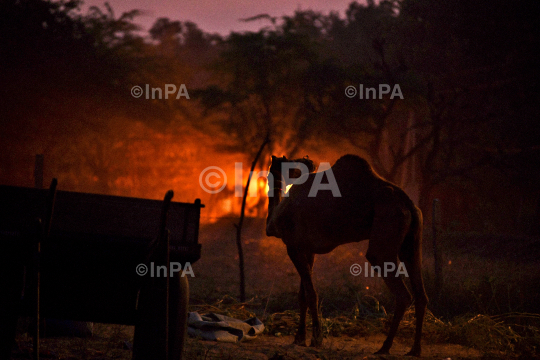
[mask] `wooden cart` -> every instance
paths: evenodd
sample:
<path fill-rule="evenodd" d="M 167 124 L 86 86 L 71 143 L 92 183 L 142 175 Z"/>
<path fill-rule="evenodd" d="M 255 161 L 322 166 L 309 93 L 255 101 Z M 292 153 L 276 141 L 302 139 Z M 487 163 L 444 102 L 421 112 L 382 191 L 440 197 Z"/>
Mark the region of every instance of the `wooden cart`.
<path fill-rule="evenodd" d="M 7 186 L 0 186 L 0 359 L 9 359 L 14 339 L 17 320 L 19 315 L 33 316 L 39 325 L 39 317 L 135 325 L 134 359 L 180 359 L 185 335 L 188 299 L 188 279 L 177 272 L 172 276 L 150 277 L 150 272 L 141 277 L 144 267 L 168 266 L 173 262 L 183 268 L 187 262 L 192 264 L 200 258 L 201 247 L 198 241 L 200 210 L 203 206 L 198 199 L 193 203 L 172 202 L 173 192 L 169 191 L 163 201 L 62 191 L 57 191 L 54 179 L 49 190 Z M 34 357 L 39 357 L 39 326 L 35 326 Z"/>

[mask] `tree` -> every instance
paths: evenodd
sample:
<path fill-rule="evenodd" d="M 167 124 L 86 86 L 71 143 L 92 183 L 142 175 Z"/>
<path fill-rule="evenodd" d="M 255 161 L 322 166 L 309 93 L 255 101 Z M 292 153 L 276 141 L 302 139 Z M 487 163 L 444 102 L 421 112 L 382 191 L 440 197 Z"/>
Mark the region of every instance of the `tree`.
<path fill-rule="evenodd" d="M 330 44 L 337 62 L 343 66 L 345 84 L 372 86 L 383 83 L 400 85 L 406 99 L 395 101 L 386 96 L 382 99 L 368 101 L 334 96 L 327 110 L 337 120 L 327 129 L 344 138 L 369 157 L 378 172 L 391 180 L 399 183 L 405 166 L 420 175 L 420 204 L 425 213 L 428 208 L 433 188 L 457 178 L 464 180 L 479 175 L 478 169 L 498 162 L 505 146 L 528 143 L 528 155 L 536 145 L 515 124 L 516 113 L 511 111 L 518 104 L 527 111 L 519 115 L 517 122 L 532 125 L 529 119 L 537 107 L 526 99 L 532 88 L 526 89 L 528 75 L 538 79 L 538 71 L 532 70 L 532 59 L 530 50 L 538 44 L 538 37 L 530 36 L 531 30 L 538 27 L 532 20 L 532 13 L 538 13 L 537 5 L 517 5 L 505 3 L 498 6 L 485 2 L 470 3 L 455 1 L 441 3 L 427 0 L 409 0 L 400 2 L 381 2 L 378 6 L 372 2 L 367 5 L 351 4 L 344 20 L 334 22 L 330 32 L 334 41 Z M 414 160 L 414 167 L 407 164 Z"/>
<path fill-rule="evenodd" d="M 310 136 L 314 125 L 312 108 L 317 100 L 310 96 L 316 92 L 312 82 L 313 68 L 320 66 L 316 43 L 323 29 L 316 23 L 323 17 L 311 12 L 297 13 L 292 18 L 284 17 L 281 25 L 254 33 L 232 33 L 221 45 L 223 50 L 214 68 L 217 78 L 216 84 L 209 86 L 198 94 L 206 111 L 223 113 L 218 124 L 220 130 L 232 135 L 228 144 L 219 144 L 223 150 L 245 153 L 253 160 L 243 198 L 239 223 L 235 225 L 237 229 L 237 242 L 240 266 L 240 296 L 242 302 L 245 298 L 245 286 L 243 270 L 243 255 L 241 234 L 247 195 L 252 173 L 260 158 L 266 164 L 269 156 L 261 157 L 262 154 L 272 153 L 277 150 L 285 151 L 293 156 Z"/>
<path fill-rule="evenodd" d="M 220 45 L 223 50 L 214 67 L 215 83 L 198 93 L 203 105 L 208 112 L 221 114 L 218 124 L 221 131 L 231 134 L 231 142 L 222 146 L 225 151 L 239 151 L 253 157 L 257 151 L 261 141 L 267 137 L 271 140 L 265 154 L 281 151 L 292 156 L 299 150 L 318 124 L 311 116 L 317 100 L 313 95 L 317 92 L 315 73 L 320 76 L 321 72 L 316 70 L 326 66 L 320 54 L 320 41 L 324 36 L 325 17 L 312 12 L 298 12 L 292 17 L 284 17 L 281 24 L 255 32 L 241 33 L 233 33 Z"/>

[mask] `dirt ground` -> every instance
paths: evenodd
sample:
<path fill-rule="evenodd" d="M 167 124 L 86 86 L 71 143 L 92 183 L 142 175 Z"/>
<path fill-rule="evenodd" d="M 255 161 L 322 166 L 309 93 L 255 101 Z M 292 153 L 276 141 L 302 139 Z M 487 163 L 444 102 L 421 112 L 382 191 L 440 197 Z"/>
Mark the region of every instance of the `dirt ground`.
<path fill-rule="evenodd" d="M 382 334 L 359 338 L 345 336 L 325 338 L 323 347 L 318 349 L 293 345 L 293 335 L 284 336 L 262 335 L 252 340 L 239 343 L 227 343 L 207 341 L 196 338 L 188 338 L 186 342 L 184 360 L 212 359 L 249 360 L 335 360 L 339 359 L 350 360 L 389 359 L 415 359 L 404 355 L 410 350 L 411 344 L 406 340 L 396 339 L 391 350 L 391 355 L 373 355 L 380 347 L 385 337 Z M 52 338 L 42 339 L 40 358 L 45 359 L 60 359 L 67 360 L 86 359 L 90 360 L 131 359 L 132 353 L 131 349 L 133 331 L 133 327 L 114 325 L 96 324 L 99 332 L 91 338 L 86 339 L 72 338 Z M 480 351 L 453 344 L 424 344 L 422 359 L 453 359 L 478 359 L 484 356 Z M 31 359 L 31 338 L 22 339 L 18 338 L 18 349 L 13 352 L 12 359 Z"/>
<path fill-rule="evenodd" d="M 405 355 L 410 349 L 411 344 L 400 342 L 398 338 L 394 343 L 390 355 L 372 355 L 380 348 L 385 337 L 381 335 L 376 335 L 363 338 L 353 338 L 345 336 L 327 338 L 321 349 L 293 345 L 293 336 L 273 336 L 263 335 L 251 341 L 236 344 L 228 343 L 219 343 L 203 341 L 196 339 L 189 339 L 186 347 L 186 359 L 239 359 L 262 360 L 288 360 L 305 359 L 313 360 L 348 359 L 352 360 L 377 359 L 414 359 Z M 423 350 L 422 359 L 479 359 L 484 355 L 476 350 L 453 344 L 423 344 Z"/>

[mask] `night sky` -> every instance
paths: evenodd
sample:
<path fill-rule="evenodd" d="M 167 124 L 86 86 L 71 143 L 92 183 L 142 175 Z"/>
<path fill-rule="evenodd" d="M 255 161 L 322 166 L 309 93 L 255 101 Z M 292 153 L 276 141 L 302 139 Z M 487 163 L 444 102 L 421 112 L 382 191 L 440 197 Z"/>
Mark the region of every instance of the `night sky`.
<path fill-rule="evenodd" d="M 203 30 L 210 33 L 216 32 L 226 36 L 231 31 L 255 31 L 269 24 L 268 20 L 255 21 L 247 23 L 238 20 L 265 13 L 273 16 L 280 17 L 284 15 L 292 15 L 295 10 L 305 10 L 309 9 L 327 14 L 331 11 L 338 11 L 342 17 L 351 0 L 335 0 L 331 2 L 320 0 L 280 0 L 276 1 L 264 0 L 260 1 L 242 0 L 211 1 L 193 0 L 178 1 L 172 0 L 163 0 L 155 2 L 150 2 L 143 0 L 108 0 L 118 18 L 121 13 L 135 9 L 142 10 L 146 13 L 136 18 L 135 22 L 143 27 L 143 30 L 148 30 L 158 17 L 167 17 L 172 20 L 191 21 L 195 23 Z M 84 12 L 91 6 L 98 6 L 103 9 L 104 0 L 86 0 L 83 7 Z"/>

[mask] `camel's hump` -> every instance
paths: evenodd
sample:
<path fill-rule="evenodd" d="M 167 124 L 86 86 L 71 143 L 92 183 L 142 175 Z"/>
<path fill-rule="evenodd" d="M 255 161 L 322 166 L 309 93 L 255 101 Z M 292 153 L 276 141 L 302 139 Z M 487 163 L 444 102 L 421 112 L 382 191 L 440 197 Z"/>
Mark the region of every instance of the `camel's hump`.
<path fill-rule="evenodd" d="M 348 154 L 343 156 L 337 160 L 333 167 L 344 168 L 353 168 L 357 170 L 369 172 L 373 171 L 371 166 L 368 161 L 358 155 Z"/>

